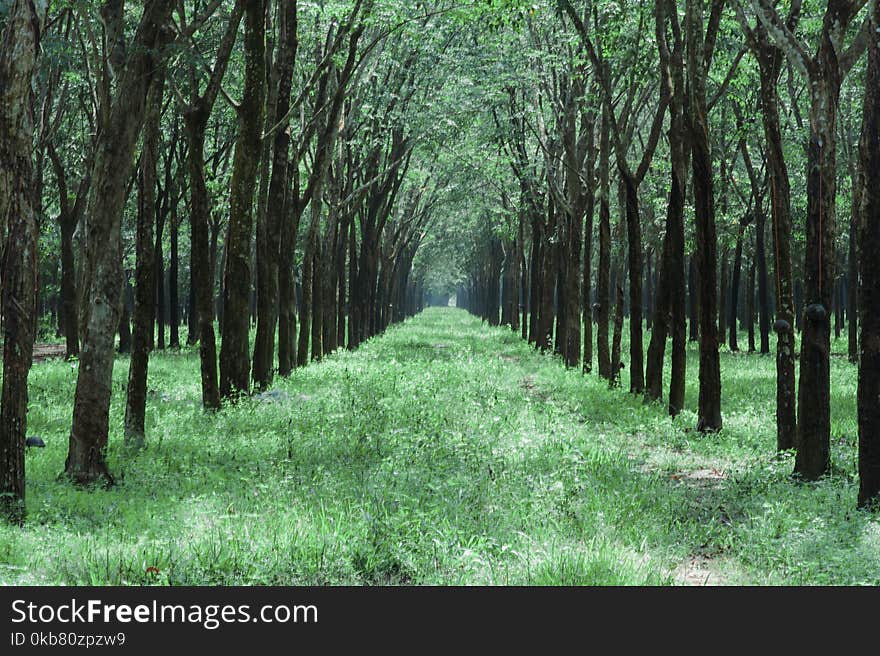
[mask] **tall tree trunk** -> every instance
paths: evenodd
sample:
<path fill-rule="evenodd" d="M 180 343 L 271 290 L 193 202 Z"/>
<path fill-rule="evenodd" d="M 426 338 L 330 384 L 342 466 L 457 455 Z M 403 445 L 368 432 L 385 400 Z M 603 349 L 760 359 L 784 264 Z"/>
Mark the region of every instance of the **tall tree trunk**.
<path fill-rule="evenodd" d="M 145 441 L 145 413 L 149 351 L 150 322 L 155 287 L 155 257 L 153 237 L 153 224 L 157 217 L 155 212 L 158 156 L 161 112 L 164 92 L 165 74 L 163 68 L 153 78 L 148 95 L 145 115 L 139 191 L 138 220 L 136 238 L 136 255 L 134 325 L 132 333 L 132 353 L 130 359 L 125 412 L 124 443 L 129 449 L 141 449 Z"/>
<path fill-rule="evenodd" d="M 258 304 L 258 318 L 253 359 L 253 378 L 256 387 L 263 389 L 272 383 L 273 373 L 276 323 L 279 324 L 279 278 L 282 256 L 281 247 L 285 216 L 289 208 L 286 202 L 289 188 L 288 158 L 290 145 L 290 136 L 288 128 L 293 69 L 298 45 L 297 34 L 297 2 L 279 3 L 279 44 L 277 62 L 277 85 L 274 115 L 272 119 L 274 133 L 272 145 L 272 172 L 269 184 L 264 226 L 258 226 L 257 238 L 258 266 L 257 286 Z M 289 354 L 286 353 L 285 372 L 290 370 Z M 285 281 L 285 292 L 289 294 L 289 282 Z"/>
<path fill-rule="evenodd" d="M 130 354 L 132 345 L 131 322 L 131 309 L 133 305 L 133 295 L 129 278 L 128 272 L 125 271 L 123 285 L 123 294 L 121 314 L 117 330 L 119 337 L 117 352 L 121 354 Z"/>
<path fill-rule="evenodd" d="M 187 300 L 187 346 L 193 346 L 199 342 L 199 335 L 198 304 L 196 294 L 197 283 L 196 282 L 195 267 L 193 263 L 194 257 L 191 240 L 191 248 L 189 278 L 189 292 Z M 191 222 L 193 217 L 190 217 Z"/>
<path fill-rule="evenodd" d="M 22 523 L 26 515 L 25 496 L 25 443 L 27 427 L 28 377 L 31 366 L 36 322 L 39 230 L 37 200 L 33 191 L 34 173 L 33 158 L 34 121 L 31 109 L 32 85 L 39 54 L 41 34 L 48 2 L 16 0 L 8 10 L 0 55 L 0 230 L 6 232 L 2 268 L 3 355 L 2 392 L 0 398 L 0 514 L 12 523 Z"/>
<path fill-rule="evenodd" d="M 746 310 L 746 318 L 748 338 L 748 352 L 753 354 L 756 350 L 755 331 L 755 284 L 757 263 L 754 256 L 749 264 L 747 287 Z"/>
<path fill-rule="evenodd" d="M 729 274 L 729 270 L 728 257 L 729 251 L 726 247 L 722 252 L 720 270 L 720 281 L 718 301 L 718 315 L 720 342 L 722 345 L 727 335 L 729 314 L 727 302 L 730 297 Z"/>
<path fill-rule="evenodd" d="M 699 309 L 700 305 L 699 294 L 699 275 L 697 271 L 697 259 L 695 254 L 689 258 L 688 277 L 688 302 L 690 326 L 689 333 L 689 341 L 696 342 L 699 338 Z"/>
<path fill-rule="evenodd" d="M 145 208 L 146 211 L 155 212 L 156 218 L 155 246 L 154 253 L 155 262 L 154 266 L 155 276 L 154 299 L 156 334 L 155 347 L 163 351 L 166 346 L 165 337 L 166 311 L 164 257 L 162 244 L 166 214 L 165 198 L 162 202 L 155 202 L 153 206 Z M 150 346 L 153 347 L 152 340 Z M 164 193 L 167 194 L 167 188 Z"/>
<path fill-rule="evenodd" d="M 323 357 L 323 333 L 324 281 L 323 252 L 320 233 L 316 232 L 314 240 L 314 249 L 310 259 L 312 266 L 312 299 L 311 322 L 311 360 L 320 361 Z M 313 201 L 312 210 L 319 218 L 321 205 L 316 197 Z"/>
<path fill-rule="evenodd" d="M 61 240 L 60 248 L 61 264 L 61 279 L 60 284 L 62 325 L 66 346 L 66 353 L 65 357 L 69 359 L 78 355 L 79 351 L 79 341 L 75 262 L 73 242 L 73 237 L 78 221 L 78 216 L 72 212 L 59 217 Z"/>
<path fill-rule="evenodd" d="M 741 223 L 738 234 L 734 258 L 734 262 L 730 294 L 729 329 L 729 347 L 732 352 L 738 351 L 738 321 L 739 307 L 740 285 L 742 273 L 743 243 L 744 234 L 746 226 L 752 221 L 750 216 Z"/>
<path fill-rule="evenodd" d="M 529 321 L 528 342 L 537 348 L 539 342 L 538 327 L 541 309 L 541 292 L 543 288 L 543 257 L 542 252 L 543 232 L 540 220 L 536 217 L 532 217 L 532 246 L 530 254 L 530 310 Z"/>
<path fill-rule="evenodd" d="M 788 171 L 785 163 L 779 112 L 779 98 L 777 87 L 783 56 L 782 52 L 772 44 L 766 31 L 759 24 L 755 31 L 757 42 L 755 50 L 761 71 L 760 96 L 769 176 L 775 277 L 776 317 L 774 328 L 777 334 L 776 356 L 777 382 L 776 409 L 777 447 L 780 451 L 795 448 L 797 425 L 796 418 L 794 331 L 795 313 L 792 280 L 790 186 Z"/>
<path fill-rule="evenodd" d="M 830 314 L 835 273 L 836 119 L 841 77 L 834 47 L 826 30 L 817 57 L 821 72 L 811 82 L 811 135 L 808 154 L 807 201 L 805 259 L 805 301 L 798 390 L 798 437 L 795 473 L 807 480 L 816 480 L 830 470 Z"/>
<path fill-rule="evenodd" d="M 688 0 L 686 17 L 688 49 L 687 64 L 690 93 L 689 106 L 695 215 L 696 224 L 697 266 L 699 277 L 699 343 L 700 349 L 698 419 L 697 430 L 704 433 L 722 429 L 721 404 L 721 389 L 717 313 L 717 254 L 712 165 L 706 104 L 706 69 L 704 58 L 702 0 Z"/>
<path fill-rule="evenodd" d="M 313 241 L 317 236 L 310 226 L 307 238 L 306 248 L 302 265 L 302 293 L 300 297 L 299 331 L 296 362 L 298 366 L 306 366 L 309 361 L 309 347 L 311 324 L 313 285 L 314 275 L 313 277 L 314 265 L 313 261 L 314 249 Z"/>
<path fill-rule="evenodd" d="M 630 393 L 643 393 L 644 387 L 643 327 L 642 322 L 642 261 L 641 226 L 638 201 L 638 186 L 636 181 L 625 176 L 624 181 L 627 236 L 629 268 L 630 344 Z"/>
<path fill-rule="evenodd" d="M 611 271 L 611 234 L 610 211 L 610 121 L 607 108 L 603 104 L 600 132 L 599 165 L 599 256 L 597 275 L 597 356 L 599 376 L 610 381 L 616 372 L 612 371 L 611 359 L 609 349 L 609 322 L 611 305 L 609 276 Z"/>
<path fill-rule="evenodd" d="M 770 353 L 769 340 L 770 323 L 769 319 L 768 278 L 765 239 L 766 216 L 762 208 L 757 207 L 756 230 L 755 262 L 758 287 L 758 299 L 757 303 L 759 316 L 760 336 L 760 351 L 762 355 Z"/>
<path fill-rule="evenodd" d="M 853 194 L 848 246 L 847 269 L 847 276 L 848 280 L 846 301 L 847 307 L 848 329 L 848 358 L 851 363 L 858 364 L 859 357 L 858 344 L 858 308 L 859 304 L 858 297 L 858 290 L 859 286 L 858 277 L 860 254 L 860 248 L 857 238 L 859 229 L 858 218 L 860 212 L 862 191 L 861 174 L 857 171 L 853 178 L 852 186 Z"/>
<path fill-rule="evenodd" d="M 177 208 L 176 192 L 172 187 L 169 231 L 170 237 L 169 288 L 169 348 L 180 349 L 180 344 L 179 330 L 180 324 L 179 285 L 179 220 Z"/>
<path fill-rule="evenodd" d="M 84 237 L 88 251 L 86 327 L 78 370 L 73 415 L 65 473 L 77 483 L 87 483 L 102 479 L 109 483 L 112 479 L 105 462 L 104 453 L 108 435 L 113 359 L 113 338 L 119 317 L 122 274 L 121 261 L 121 220 L 128 178 L 133 165 L 134 150 L 143 121 L 147 90 L 157 65 L 158 51 L 165 37 L 160 28 L 165 25 L 175 4 L 172 0 L 148 0 L 144 5 L 143 14 L 106 121 L 97 143 Z"/>
<path fill-rule="evenodd" d="M 876 506 L 880 495 L 880 405 L 876 402 L 880 394 L 880 269 L 868 257 L 860 260 L 860 288 L 859 292 L 861 335 L 859 342 L 861 348 L 858 390 L 859 453 L 859 474 L 860 484 L 858 502 L 859 507 Z M 873 7 L 871 36 L 868 51 L 868 68 L 865 84 L 865 94 L 860 147 L 861 172 L 863 177 L 860 222 L 861 247 L 865 253 L 877 253 L 880 248 L 880 6 L 876 2 Z"/>
<path fill-rule="evenodd" d="M 264 106 L 266 92 L 265 67 L 265 0 L 253 0 L 245 6 L 245 34 L 244 38 L 245 68 L 244 96 L 239 111 L 239 133 L 235 149 L 231 186 L 229 227 L 226 243 L 226 264 L 224 278 L 224 304 L 222 341 L 220 353 L 220 393 L 227 398 L 249 392 L 250 359 L 249 354 L 249 309 L 252 279 L 250 263 L 254 197 L 256 178 L 261 152 Z"/>

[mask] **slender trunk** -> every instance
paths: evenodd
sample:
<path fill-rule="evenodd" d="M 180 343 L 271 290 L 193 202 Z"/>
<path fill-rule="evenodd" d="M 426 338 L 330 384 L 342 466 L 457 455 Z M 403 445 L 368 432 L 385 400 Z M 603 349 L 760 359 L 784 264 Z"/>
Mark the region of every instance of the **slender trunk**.
<path fill-rule="evenodd" d="M 143 121 L 146 97 L 152 75 L 157 69 L 156 54 L 165 36 L 160 29 L 167 21 L 175 4 L 170 0 L 152 0 L 145 3 L 142 17 L 116 94 L 97 144 L 87 215 L 86 238 L 88 257 L 86 326 L 78 371 L 68 455 L 65 466 L 65 473 L 79 484 L 103 479 L 110 483 L 112 478 L 106 466 L 104 453 L 108 435 L 113 361 L 113 335 L 119 321 L 122 273 L 121 260 L 121 222 L 128 178 L 133 165 L 134 150 Z"/>
<path fill-rule="evenodd" d="M 131 308 L 133 304 L 132 299 L 133 295 L 127 271 L 123 285 L 123 293 L 122 306 L 119 324 L 117 330 L 119 337 L 117 352 L 121 354 L 130 354 L 132 343 L 131 324 Z"/>
<path fill-rule="evenodd" d="M 124 442 L 127 448 L 138 449 L 143 447 L 145 440 L 145 414 L 149 352 L 150 319 L 155 285 L 155 257 L 153 237 L 153 224 L 156 218 L 155 214 L 158 152 L 159 146 L 161 110 L 164 92 L 164 71 L 160 71 L 153 80 L 148 94 L 141 161 L 138 216 L 136 239 L 136 257 L 134 323 L 127 389 L 124 431 Z"/>
<path fill-rule="evenodd" d="M 613 376 L 609 346 L 609 323 L 611 303 L 609 278 L 611 269 L 611 243 L 609 163 L 610 159 L 610 120 L 607 109 L 603 104 L 600 133 L 599 167 L 599 257 L 597 275 L 597 362 L 600 377 L 611 380 Z"/>
<path fill-rule="evenodd" d="M 311 360 L 320 361 L 323 357 L 324 352 L 323 333 L 324 281 L 323 252 L 320 234 L 316 233 L 314 239 L 314 249 L 310 259 L 313 268 L 312 273 L 312 298 L 311 321 Z M 312 206 L 313 211 L 319 215 L 320 211 L 320 203 L 315 199 Z"/>
<path fill-rule="evenodd" d="M 765 238 L 766 215 L 761 207 L 757 208 L 755 257 L 756 259 L 758 290 L 758 303 L 760 334 L 760 351 L 762 355 L 770 353 L 769 341 L 770 319 L 768 292 L 768 279 Z"/>
<path fill-rule="evenodd" d="M 711 154 L 706 103 L 706 68 L 704 62 L 702 3 L 695 0 L 688 0 L 686 17 L 688 47 L 687 66 L 690 76 L 690 100 L 689 105 L 695 216 L 696 226 L 697 268 L 699 275 L 699 349 L 700 353 L 698 417 L 697 431 L 710 432 L 722 429 L 720 364 L 719 355 L 717 311 L 717 246 Z"/>
<path fill-rule="evenodd" d="M 180 344 L 179 332 L 180 322 L 179 289 L 178 285 L 179 279 L 179 219 L 177 213 L 177 206 L 175 193 L 172 188 L 171 200 L 170 231 L 170 241 L 169 286 L 169 317 L 170 327 L 169 348 L 180 349 Z"/>
<path fill-rule="evenodd" d="M 729 331 L 729 347 L 732 352 L 738 351 L 738 315 L 740 288 L 740 284 L 742 272 L 743 240 L 746 224 L 742 223 L 739 230 L 735 252 L 734 263 L 730 294 Z"/>
<path fill-rule="evenodd" d="M 309 340 L 311 324 L 313 281 L 313 274 L 314 266 L 313 262 L 314 246 L 313 242 L 316 238 L 315 231 L 310 228 L 307 239 L 306 248 L 302 265 L 302 293 L 300 298 L 299 332 L 296 362 L 298 366 L 306 366 L 309 361 Z"/>
<path fill-rule="evenodd" d="M 836 119 L 841 79 L 837 58 L 826 25 L 818 54 L 819 72 L 811 77 L 811 133 L 808 156 L 806 235 L 804 269 L 805 274 L 804 299 L 805 304 L 800 359 L 800 373 L 798 387 L 798 437 L 795 473 L 807 480 L 816 480 L 830 471 L 830 314 L 835 273 Z"/>
<path fill-rule="evenodd" d="M 34 122 L 30 107 L 33 77 L 38 63 L 40 35 L 48 4 L 43 0 L 36 2 L 14 2 L 6 17 L 7 23 L 2 37 L 3 49 L 0 53 L 0 176 L 0 225 L 5 233 L 5 251 L 2 264 L 3 360 L 2 390 L 0 399 L 0 514 L 12 523 L 23 523 L 25 516 L 25 443 L 27 427 L 28 384 L 36 325 L 39 229 L 37 200 L 33 191 L 34 172 L 33 159 Z"/>
<path fill-rule="evenodd" d="M 287 268 L 293 257 L 283 255 L 281 249 L 285 215 L 289 208 L 287 202 L 289 185 L 288 154 L 290 146 L 290 135 L 287 129 L 293 70 L 298 45 L 297 36 L 297 2 L 280 3 L 284 10 L 279 10 L 279 48 L 276 66 L 277 86 L 275 90 L 274 114 L 270 122 L 276 126 L 272 144 L 272 171 L 267 192 L 266 212 L 257 233 L 258 271 L 257 284 L 258 316 L 253 358 L 253 378 L 256 387 L 262 389 L 271 384 L 273 376 L 275 332 L 281 314 L 280 288 L 281 268 Z M 279 370 L 290 372 L 289 352 L 285 353 L 284 368 L 281 367 L 281 345 L 289 339 L 289 317 L 286 317 L 285 336 L 279 335 Z M 286 279 L 283 292 L 289 295 L 290 282 Z M 283 265 L 282 258 L 288 260 Z"/>
<path fill-rule="evenodd" d="M 156 217 L 155 247 L 154 254 L 155 262 L 154 266 L 155 276 L 154 281 L 155 285 L 154 300 L 157 340 L 154 345 L 159 349 L 164 350 L 166 345 L 165 340 L 166 308 L 165 301 L 164 256 L 162 244 L 166 215 L 165 202 L 159 203 L 154 201 L 153 206 L 146 207 L 145 211 L 155 211 Z"/>
<path fill-rule="evenodd" d="M 64 217 L 61 221 L 61 283 L 60 287 L 62 303 L 63 326 L 66 343 L 66 358 L 71 358 L 77 356 L 79 352 L 79 331 L 78 333 L 76 278 L 73 242 L 73 236 L 76 226 L 76 216 L 71 217 Z"/>
<path fill-rule="evenodd" d="M 532 246 L 530 256 L 530 308 L 528 338 L 528 342 L 538 348 L 538 327 L 541 304 L 541 291 L 543 287 L 542 264 L 543 259 L 542 252 L 542 228 L 539 219 L 532 217 Z"/>
<path fill-rule="evenodd" d="M 848 358 L 851 363 L 858 364 L 859 359 L 858 340 L 859 306 L 858 295 L 859 284 L 858 277 L 860 254 L 860 246 L 857 239 L 857 234 L 859 230 L 858 220 L 861 204 L 862 189 L 861 178 L 861 172 L 853 176 L 853 195 L 848 245 L 847 270 L 848 285 L 846 302 L 847 306 L 848 332 Z"/>
<path fill-rule="evenodd" d="M 858 502 L 859 507 L 876 507 L 880 494 L 880 407 L 877 400 L 880 395 L 880 307 L 880 269 L 866 257 L 860 261 L 860 288 L 859 293 L 861 332 L 859 343 L 861 347 L 858 390 L 859 452 L 859 474 L 860 484 Z M 873 7 L 873 35 L 870 40 L 860 147 L 861 172 L 863 177 L 860 222 L 861 247 L 865 253 L 877 253 L 880 248 L 880 4 Z"/>
<path fill-rule="evenodd" d="M 688 275 L 688 301 L 690 325 L 689 336 L 689 341 L 696 342 L 699 338 L 699 309 L 700 305 L 699 294 L 699 284 L 698 286 L 699 275 L 697 271 L 696 256 L 692 255 L 689 260 Z"/>
<path fill-rule="evenodd" d="M 348 284 L 349 290 L 347 340 L 347 347 L 350 351 L 358 346 L 356 313 L 357 311 L 357 300 L 355 296 L 356 287 L 358 279 L 358 255 L 356 235 L 357 231 L 356 221 L 352 218 L 349 227 L 349 259 Z"/>
<path fill-rule="evenodd" d="M 722 253 L 720 271 L 719 303 L 718 314 L 720 342 L 723 344 L 727 335 L 729 314 L 727 304 L 730 295 L 728 258 L 729 250 L 725 248 Z"/>
<path fill-rule="evenodd" d="M 748 336 L 748 352 L 753 354 L 756 350 L 755 331 L 755 292 L 756 266 L 756 259 L 753 257 L 749 265 L 749 269 L 747 287 L 746 310 L 746 317 Z"/>
<path fill-rule="evenodd" d="M 220 353 L 220 391 L 223 396 L 230 397 L 248 393 L 250 384 L 249 323 L 252 275 L 250 266 L 254 195 L 261 150 L 266 83 L 265 78 L 265 0 L 253 0 L 246 3 L 244 44 L 245 58 L 245 75 L 244 94 L 239 115 L 239 134 L 235 149 L 231 184 L 229 228 L 226 243 L 226 263 L 224 279 L 224 303 L 222 341 Z"/>

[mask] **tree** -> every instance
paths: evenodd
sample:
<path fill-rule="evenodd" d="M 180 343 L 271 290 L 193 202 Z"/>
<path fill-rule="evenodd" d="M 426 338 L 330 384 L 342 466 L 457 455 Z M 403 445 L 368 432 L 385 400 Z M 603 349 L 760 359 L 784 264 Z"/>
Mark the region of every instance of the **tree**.
<path fill-rule="evenodd" d="M 712 0 L 708 28 L 703 32 L 702 0 L 687 0 L 684 28 L 687 52 L 689 135 L 692 152 L 692 168 L 697 247 L 696 256 L 699 291 L 699 349 L 700 353 L 698 417 L 697 430 L 703 432 L 719 431 L 722 427 L 721 406 L 721 389 L 716 296 L 717 245 L 711 151 L 710 150 L 706 88 L 706 80 L 713 55 L 715 42 L 724 0 Z"/>
<path fill-rule="evenodd" d="M 161 68 L 151 82 L 147 100 L 139 186 L 139 200 L 136 245 L 136 257 L 134 321 L 126 401 L 125 426 L 125 443 L 129 448 L 138 449 L 144 445 L 145 432 L 144 428 L 152 313 L 156 285 L 155 246 L 153 240 L 153 226 L 156 219 L 156 185 L 160 124 L 165 82 L 165 72 Z"/>
<path fill-rule="evenodd" d="M 116 92 L 109 105 L 97 145 L 85 229 L 87 256 L 85 330 L 75 393 L 73 417 L 65 472 L 74 482 L 87 483 L 103 479 L 106 483 L 113 480 L 105 462 L 104 451 L 108 439 L 110 398 L 113 363 L 113 341 L 120 313 L 122 270 L 121 265 L 121 218 L 136 142 L 143 123 L 147 91 L 162 56 L 161 51 L 171 35 L 164 29 L 175 3 L 170 0 L 148 0 L 123 65 L 114 69 L 118 78 Z M 108 1 L 104 7 L 112 10 L 115 3 Z M 107 38 L 108 43 L 117 43 L 116 39 Z M 116 28 L 121 35 L 121 25 Z"/>
<path fill-rule="evenodd" d="M 237 0 L 227 21 L 227 26 L 220 43 L 214 65 L 209 71 L 207 85 L 200 95 L 195 67 L 190 68 L 190 99 L 181 101 L 187 150 L 187 170 L 190 190 L 191 266 L 198 326 L 202 398 L 203 408 L 211 410 L 219 409 L 221 405 L 218 381 L 216 347 L 214 328 L 214 279 L 216 252 L 216 230 L 212 242 L 213 248 L 209 246 L 209 226 L 211 222 L 211 200 L 207 184 L 205 161 L 206 128 L 214 105 L 219 94 L 244 10 L 244 2 Z M 187 26 L 185 16 L 181 14 L 181 22 Z"/>
<path fill-rule="evenodd" d="M 860 260 L 859 314 L 861 323 L 858 394 L 859 451 L 858 455 L 860 483 L 858 501 L 860 507 L 875 506 L 880 496 L 880 409 L 877 402 L 880 391 L 880 271 L 869 257 Z M 876 253 L 880 247 L 880 4 L 875 1 L 872 10 L 868 44 L 868 67 L 865 82 L 865 92 L 860 145 L 861 171 L 864 178 L 861 185 L 862 193 L 860 220 L 860 241 L 865 253 Z"/>
<path fill-rule="evenodd" d="M 224 306 L 220 360 L 220 393 L 227 398 L 250 391 L 249 325 L 251 289 L 251 241 L 252 237 L 254 193 L 262 145 L 262 135 L 266 87 L 265 34 L 266 0 L 253 0 L 245 4 L 245 33 L 244 42 L 245 64 L 245 80 L 243 100 L 238 107 L 239 129 L 234 158 L 230 200 L 230 215 L 226 246 L 226 263 L 224 275 Z"/>
<path fill-rule="evenodd" d="M 811 58 L 807 53 L 807 47 L 796 37 L 767 0 L 752 0 L 753 9 L 770 36 L 808 83 L 810 96 L 810 132 L 807 168 L 807 202 L 805 264 L 805 304 L 798 393 L 797 450 L 795 473 L 807 480 L 815 480 L 830 470 L 830 312 L 835 274 L 836 138 L 836 121 L 841 82 L 867 44 L 868 22 L 851 46 L 843 50 L 847 29 L 867 0 L 829 0 L 824 14 L 816 53 Z"/>
<path fill-rule="evenodd" d="M 275 64 L 276 68 L 277 87 L 272 130 L 272 171 L 268 189 L 267 212 L 261 216 L 257 228 L 257 266 L 258 320 L 253 359 L 253 378 L 256 387 L 263 388 L 271 383 L 273 375 L 275 332 L 279 311 L 278 281 L 281 253 L 281 235 L 290 178 L 287 167 L 289 157 L 290 137 L 288 129 L 293 71 L 298 46 L 297 31 L 297 2 L 279 2 L 279 49 Z"/>
<path fill-rule="evenodd" d="M 25 514 L 25 467 L 24 454 L 27 423 L 28 377 L 31 366 L 37 303 L 37 245 L 39 234 L 35 196 L 33 192 L 34 176 L 33 155 L 34 119 L 31 108 L 32 94 L 31 89 L 40 49 L 40 42 L 48 2 L 16 0 L 10 8 L 0 50 L 0 230 L 7 233 L 2 265 L 3 357 L 3 372 L 0 404 L 0 515 L 13 522 L 23 521 Z"/>

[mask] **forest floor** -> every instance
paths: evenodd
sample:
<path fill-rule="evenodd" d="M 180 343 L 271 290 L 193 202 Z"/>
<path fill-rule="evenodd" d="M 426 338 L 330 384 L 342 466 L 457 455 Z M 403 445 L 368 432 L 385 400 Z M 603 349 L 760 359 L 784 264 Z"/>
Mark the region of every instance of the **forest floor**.
<path fill-rule="evenodd" d="M 595 376 L 565 369 L 557 357 L 539 355 L 507 329 L 486 327 L 460 309 L 430 309 L 350 353 L 341 351 L 278 382 L 272 390 L 208 416 L 201 411 L 197 350 L 153 354 L 150 363 L 146 450 L 129 457 L 120 446 L 127 358 L 118 358 L 114 373 L 109 462 L 118 484 L 109 489 L 77 490 L 58 477 L 64 466 L 77 364 L 54 359 L 36 364 L 31 375 L 29 433 L 43 436 L 48 447 L 27 452 L 28 518 L 24 529 L 0 526 L 0 584 L 269 584 L 292 585 L 359 584 L 880 584 L 880 518 L 856 510 L 856 369 L 840 356 L 832 361 L 834 473 L 820 483 L 801 484 L 791 481 L 792 455 L 775 456 L 775 366 L 772 356 L 722 353 L 724 430 L 715 436 L 696 433 L 697 353 L 690 344 L 686 411 L 673 422 L 659 404 L 646 404 L 622 388 L 610 389 Z"/>

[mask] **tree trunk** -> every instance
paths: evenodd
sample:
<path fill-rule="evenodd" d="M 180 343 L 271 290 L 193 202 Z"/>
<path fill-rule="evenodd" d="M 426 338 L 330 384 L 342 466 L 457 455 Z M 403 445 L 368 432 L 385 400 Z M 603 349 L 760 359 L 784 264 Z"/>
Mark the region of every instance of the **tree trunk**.
<path fill-rule="evenodd" d="M 770 317 L 768 293 L 768 278 L 765 239 L 766 216 L 760 206 L 757 210 L 756 229 L 756 243 L 755 252 L 758 288 L 758 304 L 760 332 L 760 351 L 762 355 L 770 353 L 769 343 Z"/>
<path fill-rule="evenodd" d="M 131 311 L 133 294 L 131 288 L 129 277 L 126 271 L 124 282 L 121 314 L 117 330 L 119 337 L 117 352 L 121 354 L 130 354 L 132 343 L 131 324 Z"/>
<path fill-rule="evenodd" d="M 61 291 L 63 323 L 66 346 L 66 358 L 71 358 L 79 355 L 79 334 L 78 330 L 76 280 L 73 240 L 77 216 L 65 216 L 60 222 L 61 242 Z"/>
<path fill-rule="evenodd" d="M 859 343 L 861 348 L 858 389 L 859 454 L 859 507 L 876 507 L 880 494 L 880 405 L 876 402 L 880 394 L 880 269 L 868 257 L 860 260 L 860 287 L 859 294 L 861 333 Z M 865 94 L 860 147 L 861 172 L 863 177 L 860 222 L 860 243 L 864 253 L 878 253 L 880 248 L 880 5 L 874 4 L 872 18 L 873 28 L 868 49 L 868 70 L 865 82 Z"/>
<path fill-rule="evenodd" d="M 155 343 L 156 348 L 164 350 L 166 345 L 165 340 L 166 311 L 165 296 L 164 255 L 162 244 L 166 214 L 165 202 L 155 202 L 150 206 L 145 208 L 145 211 L 155 212 L 156 220 L 155 246 L 154 255 L 155 260 L 154 269 L 154 295 L 155 319 L 157 336 Z M 167 188 L 164 193 L 167 194 Z"/>
<path fill-rule="evenodd" d="M 692 255 L 689 260 L 688 275 L 688 303 L 690 324 L 689 337 L 689 341 L 696 342 L 699 338 L 699 309 L 700 305 L 699 296 L 699 287 L 698 282 L 699 278 L 697 270 L 696 256 Z"/>
<path fill-rule="evenodd" d="M 630 344 L 630 392 L 639 394 L 644 391 L 644 367 L 643 344 L 642 307 L 642 260 L 641 227 L 638 200 L 638 185 L 634 179 L 624 176 L 626 220 L 629 268 Z"/>
<path fill-rule="evenodd" d="M 134 322 L 126 401 L 124 431 L 124 445 L 131 449 L 141 449 L 145 441 L 145 414 L 149 352 L 150 322 L 155 284 L 155 257 L 153 237 L 153 224 L 156 218 L 155 211 L 158 156 L 161 112 L 165 82 L 163 69 L 154 76 L 148 95 L 145 115 L 139 191 L 138 219 L 136 237 L 136 256 Z"/>
<path fill-rule="evenodd" d="M 819 51 L 815 60 L 817 65 L 810 77 L 811 99 L 810 138 L 808 154 L 807 201 L 805 259 L 804 314 L 798 390 L 798 440 L 795 473 L 807 480 L 815 480 L 830 471 L 830 312 L 835 272 L 836 118 L 842 76 L 830 31 L 837 31 L 840 18 L 830 5 L 825 18 Z"/>
<path fill-rule="evenodd" d="M 157 69 L 157 51 L 164 37 L 160 35 L 175 3 L 170 0 L 150 0 L 145 3 L 142 17 L 113 102 L 97 143 L 84 237 L 88 254 L 86 326 L 78 371 L 68 455 L 65 466 L 65 473 L 78 484 L 102 480 L 113 483 L 105 462 L 104 453 L 108 435 L 113 359 L 113 336 L 119 321 L 122 273 L 121 262 L 121 218 L 136 142 L 143 123 L 146 97 L 152 75 Z"/>
<path fill-rule="evenodd" d="M 756 259 L 753 257 L 749 265 L 748 279 L 747 284 L 746 313 L 746 318 L 748 337 L 748 352 L 753 354 L 756 350 L 755 331 L 755 297 Z"/>
<path fill-rule="evenodd" d="M 733 271 L 731 284 L 730 295 L 729 330 L 729 347 L 732 352 L 736 352 L 739 350 L 738 343 L 738 324 L 740 285 L 742 273 L 743 239 L 746 226 L 752 220 L 749 216 L 740 226 L 737 238 L 737 242 L 735 250 Z"/>
<path fill-rule="evenodd" d="M 853 177 L 853 195 L 848 245 L 847 270 L 848 285 L 846 302 L 847 306 L 848 330 L 848 358 L 851 363 L 858 364 L 859 359 L 858 342 L 858 309 L 859 305 L 858 296 L 859 283 L 858 277 L 860 254 L 860 245 L 857 241 L 857 236 L 859 229 L 858 218 L 861 206 L 862 186 L 862 176 L 860 168 Z"/>
<path fill-rule="evenodd" d="M 273 374 L 276 323 L 278 325 L 280 312 L 279 293 L 280 271 L 282 255 L 280 250 L 286 212 L 290 209 L 286 202 L 289 186 L 288 160 L 290 144 L 290 134 L 288 130 L 291 88 L 294 63 L 298 46 L 297 33 L 297 2 L 281 3 L 285 10 L 279 10 L 279 48 L 277 60 L 277 88 L 274 114 L 272 121 L 275 132 L 272 145 L 272 172 L 269 184 L 264 226 L 258 226 L 257 237 L 258 269 L 257 284 L 258 306 L 258 318 L 253 359 L 253 377 L 255 386 L 262 390 L 272 383 Z M 286 359 L 284 370 L 290 371 L 289 353 L 285 353 Z M 289 293 L 289 281 L 285 281 L 285 293 Z M 293 259 L 287 256 L 285 266 Z"/>
<path fill-rule="evenodd" d="M 726 247 L 722 252 L 720 270 L 720 276 L 718 316 L 720 343 L 723 344 L 727 335 L 729 314 L 727 302 L 730 297 L 729 274 L 728 256 L 729 251 Z"/>
<path fill-rule="evenodd" d="M 170 234 L 170 251 L 169 274 L 169 347 L 175 349 L 180 349 L 179 329 L 180 325 L 179 282 L 179 219 L 177 211 L 176 192 L 172 187 L 171 200 L 171 209 L 169 230 Z"/>
<path fill-rule="evenodd" d="M 0 514 L 12 523 L 22 523 L 25 517 L 25 443 L 27 427 L 28 377 L 31 366 L 36 322 L 39 230 L 37 202 L 33 190 L 34 173 L 33 164 L 34 123 L 31 108 L 33 78 L 37 65 L 41 32 L 47 9 L 45 0 L 34 2 L 17 1 L 8 10 L 0 55 L 0 190 L 0 222 L 6 238 L 2 268 L 3 354 L 2 397 L 0 404 Z"/>
<path fill-rule="evenodd" d="M 244 94 L 239 113 L 239 132 L 234 155 L 231 185 L 229 225 L 226 243 L 226 264 L 224 278 L 224 303 L 222 341 L 220 353 L 220 392 L 225 398 L 248 393 L 250 384 L 249 331 L 249 310 L 252 280 L 250 263 L 254 197 L 256 178 L 261 152 L 265 91 L 265 0 L 253 0 L 245 6 L 245 34 L 244 38 L 245 68 Z"/>
<path fill-rule="evenodd" d="M 610 194 L 610 120 L 607 108 L 603 104 L 600 133 L 599 164 L 599 257 L 597 275 L 597 362 L 600 377 L 610 381 L 614 376 L 609 349 L 609 323 L 611 303 L 610 293 L 611 251 Z"/>
<path fill-rule="evenodd" d="M 699 278 L 699 349 L 700 353 L 698 417 L 697 431 L 710 432 L 722 429 L 721 404 L 721 389 L 717 313 L 717 254 L 712 165 L 706 104 L 706 70 L 704 60 L 702 1 L 688 0 L 686 14 L 688 49 L 687 66 L 690 77 L 690 118 L 694 199 L 696 227 L 697 267 Z"/>

